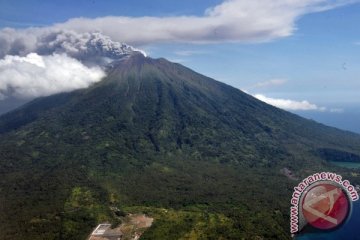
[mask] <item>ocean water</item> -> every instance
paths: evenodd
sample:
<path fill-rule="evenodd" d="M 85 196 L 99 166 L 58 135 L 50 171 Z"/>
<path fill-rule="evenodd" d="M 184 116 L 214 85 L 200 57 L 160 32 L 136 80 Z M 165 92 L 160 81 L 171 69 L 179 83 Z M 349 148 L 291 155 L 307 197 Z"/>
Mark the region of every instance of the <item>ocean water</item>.
<path fill-rule="evenodd" d="M 352 169 L 359 169 L 360 167 L 360 163 L 356 162 L 341 162 L 329 161 L 333 164 L 338 166 L 347 168 Z"/>
<path fill-rule="evenodd" d="M 347 104 L 341 104 L 335 103 L 329 105 L 343 110 L 342 112 L 320 111 L 292 111 L 295 113 L 303 117 L 314 120 L 318 122 L 326 125 L 335 127 L 341 129 L 351 131 L 360 134 L 360 107 L 359 103 Z"/>

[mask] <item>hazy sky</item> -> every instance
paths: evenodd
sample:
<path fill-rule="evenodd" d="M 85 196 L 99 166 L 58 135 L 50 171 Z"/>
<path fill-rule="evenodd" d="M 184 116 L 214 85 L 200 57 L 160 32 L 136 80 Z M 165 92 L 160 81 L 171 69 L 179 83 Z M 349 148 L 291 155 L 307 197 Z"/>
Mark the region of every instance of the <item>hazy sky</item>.
<path fill-rule="evenodd" d="M 105 0 L 54 1 L 36 0 L 0 0 L 0 28 L 13 28 L 17 31 L 27 30 L 26 34 L 43 29 L 68 29 L 80 33 L 98 31 L 108 36 L 114 41 L 124 42 L 144 50 L 152 57 L 164 57 L 189 67 L 201 73 L 243 90 L 264 101 L 282 108 L 298 112 L 307 111 L 341 115 L 347 111 L 347 106 L 360 106 L 360 27 L 360 4 L 353 0 L 232 0 L 225 1 L 215 0 L 151 0 Z M 3 55 L 11 55 L 9 51 Z M 29 29 L 34 26 L 36 30 Z"/>

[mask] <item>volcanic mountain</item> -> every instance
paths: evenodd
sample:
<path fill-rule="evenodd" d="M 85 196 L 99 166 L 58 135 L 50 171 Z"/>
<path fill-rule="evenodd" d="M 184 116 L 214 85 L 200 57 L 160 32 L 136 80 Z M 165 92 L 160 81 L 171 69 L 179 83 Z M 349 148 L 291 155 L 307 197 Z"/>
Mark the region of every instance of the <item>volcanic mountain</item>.
<path fill-rule="evenodd" d="M 237 89 L 197 73 L 179 64 L 172 63 L 164 59 L 153 59 L 137 53 L 114 62 L 107 67 L 107 75 L 103 80 L 86 89 L 39 98 L 15 110 L 0 117 L 0 239 L 85 239 L 95 225 L 102 222 L 120 223 L 119 214 L 142 212 L 155 218 L 154 225 L 142 235 L 142 239 L 239 239 L 243 238 L 288 239 L 289 205 L 292 188 L 297 184 L 295 180 L 319 170 L 335 169 L 328 161 L 345 158 L 355 162 L 360 160 L 360 136 L 323 125 L 268 105 Z M 291 178 L 282 174 L 282 169 L 291 170 L 295 175 Z M 355 183 L 360 182 L 360 177 L 352 176 L 351 180 Z M 346 169 L 336 169 L 340 173 L 346 174 Z"/>

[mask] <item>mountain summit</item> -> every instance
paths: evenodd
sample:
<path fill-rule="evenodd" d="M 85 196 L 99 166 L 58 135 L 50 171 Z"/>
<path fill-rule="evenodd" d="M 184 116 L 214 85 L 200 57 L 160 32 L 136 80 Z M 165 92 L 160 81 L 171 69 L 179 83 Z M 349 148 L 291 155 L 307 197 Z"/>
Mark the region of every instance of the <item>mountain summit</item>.
<path fill-rule="evenodd" d="M 140 54 L 132 54 L 109 64 L 105 79 L 88 88 L 37 99 L 14 111 L 0 117 L 0 212 L 0 239 L 85 239 L 97 223 L 106 221 L 116 223 L 117 219 L 114 207 L 128 212 L 141 211 L 155 217 L 155 224 L 143 235 L 144 239 L 169 239 L 190 238 L 191 233 L 196 239 L 228 238 L 233 239 L 261 237 L 268 239 L 288 239 L 288 208 L 294 180 L 281 174 L 281 169 L 291 169 L 298 177 L 313 171 L 334 168 L 327 162 L 338 156 L 351 156 L 356 162 L 360 152 L 360 136 L 355 134 L 328 127 L 268 105 L 237 89 L 197 73 L 179 64 L 175 64 L 163 59 L 153 59 Z"/>

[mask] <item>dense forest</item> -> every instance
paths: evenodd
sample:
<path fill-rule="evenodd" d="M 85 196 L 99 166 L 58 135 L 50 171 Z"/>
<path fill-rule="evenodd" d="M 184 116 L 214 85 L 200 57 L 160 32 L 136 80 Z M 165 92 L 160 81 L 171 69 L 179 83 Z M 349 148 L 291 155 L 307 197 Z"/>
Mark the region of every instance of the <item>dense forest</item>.
<path fill-rule="evenodd" d="M 293 188 L 298 182 L 282 174 L 281 169 L 288 168 L 300 179 L 317 171 L 329 170 L 342 174 L 354 184 L 360 184 L 359 171 L 342 169 L 327 163 L 347 155 L 353 161 L 360 162 L 360 136 L 322 125 L 268 105 L 234 88 L 201 75 L 178 64 L 174 64 L 164 59 L 151 59 L 137 54 L 126 59 L 114 63 L 107 70 L 108 74 L 102 81 L 86 89 L 39 98 L 14 111 L 0 117 L 0 239 L 85 239 L 94 227 L 100 222 L 111 222 L 115 227 L 120 221 L 113 207 L 125 213 L 145 213 L 155 219 L 153 226 L 143 234 L 142 239 L 289 239 L 289 203 Z"/>

